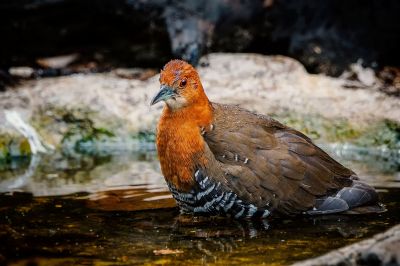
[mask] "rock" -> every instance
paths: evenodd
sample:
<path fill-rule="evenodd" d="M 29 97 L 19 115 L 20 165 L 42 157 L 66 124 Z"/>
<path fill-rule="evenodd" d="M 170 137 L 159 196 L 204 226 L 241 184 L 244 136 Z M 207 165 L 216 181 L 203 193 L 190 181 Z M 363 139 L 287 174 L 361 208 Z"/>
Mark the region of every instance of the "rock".
<path fill-rule="evenodd" d="M 45 58 L 41 58 L 37 59 L 37 64 L 45 68 L 64 68 L 71 64 L 73 62 L 79 59 L 79 54 L 74 54 L 62 55 L 53 57 Z"/>
<path fill-rule="evenodd" d="M 381 79 L 384 84 L 385 85 L 380 88 L 380 90 L 389 95 L 400 97 L 400 68 L 390 67 L 386 67 L 378 74 L 380 79 Z"/>
<path fill-rule="evenodd" d="M 308 74 L 302 65 L 294 59 L 281 56 L 266 56 L 251 54 L 211 54 L 203 59 L 208 62 L 208 66 L 202 66 L 198 68 L 205 90 L 212 101 L 239 105 L 256 112 L 273 115 L 283 122 L 300 130 L 322 142 L 351 141 L 362 140 L 370 146 L 389 145 L 393 148 L 400 149 L 399 139 L 400 103 L 397 98 L 386 95 L 377 89 L 379 81 L 363 89 L 355 90 L 346 89 L 346 79 Z M 0 110 L 11 110 L 18 112 L 23 118 L 33 126 L 47 143 L 56 147 L 95 152 L 103 149 L 137 149 L 142 141 L 151 141 L 163 104 L 150 107 L 148 103 L 159 88 L 158 75 L 142 80 L 121 77 L 121 71 L 114 72 L 93 74 L 76 74 L 71 76 L 24 81 L 14 89 L 0 94 Z M 0 132 L 17 135 L 5 122 L 4 113 L 0 111 Z"/>
<path fill-rule="evenodd" d="M 296 263 L 292 266 L 336 266 L 365 265 L 380 265 L 385 266 L 400 265 L 400 250 L 398 249 L 400 245 L 400 224 L 383 233 L 376 235 L 371 238 L 333 251 L 319 257 Z"/>
<path fill-rule="evenodd" d="M 122 68 L 118 68 L 113 70 L 112 69 L 112 73 L 116 75 L 118 77 L 126 79 L 138 79 L 144 81 L 152 77 L 153 76 L 158 74 L 158 72 L 154 69 L 146 69 L 136 68 L 130 69 Z"/>
<path fill-rule="evenodd" d="M 30 67 L 12 67 L 9 69 L 9 73 L 14 76 L 16 77 L 25 78 L 30 78 L 32 77 L 34 73 L 34 69 Z"/>
<path fill-rule="evenodd" d="M 33 154 L 44 153 L 48 153 L 55 149 L 54 148 L 54 147 L 46 145 L 37 133 L 35 129 L 24 121 L 23 120 L 16 111 L 6 111 L 8 110 L 4 111 L 7 122 L 10 124 L 20 133 L 28 140 L 30 148 L 31 153 Z"/>
<path fill-rule="evenodd" d="M 350 87 L 357 88 L 370 87 L 374 85 L 377 81 L 378 77 L 375 74 L 374 70 L 370 68 L 366 68 L 362 66 L 362 61 L 358 59 L 357 63 L 351 64 L 350 63 L 349 70 L 344 72 L 341 77 L 348 79 L 349 81 L 353 81 L 354 86 L 346 86 L 350 88 L 352 88 Z"/>

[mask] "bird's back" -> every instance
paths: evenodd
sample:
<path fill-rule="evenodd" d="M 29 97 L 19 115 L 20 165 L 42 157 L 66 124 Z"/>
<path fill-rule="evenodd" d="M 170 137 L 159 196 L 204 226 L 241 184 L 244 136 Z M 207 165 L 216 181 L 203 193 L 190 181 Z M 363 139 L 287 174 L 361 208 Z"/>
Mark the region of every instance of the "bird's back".
<path fill-rule="evenodd" d="M 245 202 L 249 202 L 260 208 L 267 208 L 271 211 L 275 209 L 282 213 L 293 214 L 307 212 L 312 214 L 344 211 L 357 206 L 372 203 L 377 200 L 377 195 L 374 189 L 358 181 L 356 174 L 339 163 L 318 147 L 304 134 L 283 125 L 277 121 L 267 116 L 255 114 L 235 106 L 217 104 L 213 103 L 213 118 L 212 125 L 204 133 L 204 138 L 215 159 L 225 175 L 227 186 Z M 213 171 L 211 167 L 206 174 L 213 176 Z M 221 171 L 215 167 L 214 171 Z"/>

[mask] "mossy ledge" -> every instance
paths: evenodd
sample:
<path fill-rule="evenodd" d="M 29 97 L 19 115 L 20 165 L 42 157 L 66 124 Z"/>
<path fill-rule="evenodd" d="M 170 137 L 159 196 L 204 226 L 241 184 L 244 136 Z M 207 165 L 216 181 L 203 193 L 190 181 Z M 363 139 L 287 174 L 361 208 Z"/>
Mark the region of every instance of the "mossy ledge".
<path fill-rule="evenodd" d="M 46 112 L 38 111 L 31 122 L 45 141 L 49 142 L 62 152 L 69 155 L 78 154 L 89 154 L 93 155 L 110 154 L 123 150 L 154 150 L 154 144 L 155 136 L 153 131 L 127 132 L 122 133 L 116 126 L 120 123 L 118 121 L 98 123 L 99 119 L 98 114 L 87 110 L 77 109 L 64 110 L 66 109 L 49 108 Z M 381 120 L 366 126 L 361 126 L 344 119 L 328 119 L 318 115 L 307 115 L 285 112 L 270 115 L 276 119 L 289 126 L 301 131 L 318 143 L 348 143 L 354 146 L 372 149 L 390 150 L 400 164 L 400 123 L 388 120 Z M 0 134 L 0 158 L 4 160 L 9 157 L 26 156 L 31 155 L 28 141 L 22 135 L 6 133 L 8 134 Z"/>
<path fill-rule="evenodd" d="M 14 135 L 13 135 L 9 133 L 3 133 L 5 134 L 0 134 L 0 160 L 7 160 L 11 158 L 12 157 L 23 157 L 30 156 L 31 152 L 31 151 L 28 140 L 22 136 Z"/>
<path fill-rule="evenodd" d="M 400 151 L 400 123 L 386 119 L 374 122 L 368 125 L 359 125 L 344 119 L 327 119 L 319 115 L 308 115 L 285 112 L 286 113 L 274 114 L 270 115 L 281 122 L 302 132 L 317 142 L 324 143 L 337 143 L 335 142 L 350 143 L 362 147 L 384 147 L 391 150 L 396 150 Z"/>

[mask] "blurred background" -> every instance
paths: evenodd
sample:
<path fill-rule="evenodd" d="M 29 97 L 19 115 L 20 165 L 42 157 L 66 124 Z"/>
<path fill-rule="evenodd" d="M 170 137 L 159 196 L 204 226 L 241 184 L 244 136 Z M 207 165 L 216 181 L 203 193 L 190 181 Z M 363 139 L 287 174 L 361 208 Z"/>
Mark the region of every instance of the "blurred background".
<path fill-rule="evenodd" d="M 285 265 L 322 254 L 331 250 L 369 237 L 399 223 L 400 199 L 400 0 L 324 0 L 198 0 L 14 0 L 0 2 L 0 243 L 0 264 L 29 265 L 116 264 L 121 265 L 148 264 L 264 264 Z M 358 173 L 362 179 L 377 188 L 389 211 L 377 217 L 350 218 L 341 217 L 295 220 L 288 219 L 283 222 L 232 223 L 216 220 L 190 220 L 180 218 L 160 171 L 154 143 L 156 125 L 162 108 L 161 104 L 150 107 L 149 102 L 159 88 L 158 73 L 165 63 L 174 58 L 181 58 L 196 66 L 210 101 L 239 105 L 252 111 L 269 115 L 309 136 L 335 158 Z"/>
<path fill-rule="evenodd" d="M 104 70 L 118 66 L 141 67 L 160 67 L 171 58 L 182 58 L 196 65 L 202 55 L 212 52 L 238 52 L 287 55 L 300 61 L 310 73 L 324 73 L 335 76 L 340 75 L 349 65 L 361 59 L 363 66 L 369 66 L 379 72 L 386 66 L 399 66 L 400 23 L 398 22 L 399 4 L 396 0 L 378 1 L 370 0 L 366 2 L 361 0 L 341 1 L 311 1 L 272 0 L 258 1 L 223 0 L 209 1 L 138 0 L 117 0 L 113 1 L 101 0 L 84 1 L 72 0 L 17 0 L 0 2 L 0 25 L 1 43 L 0 66 L 4 72 L 10 67 L 25 65 L 37 68 L 49 66 L 40 62 L 40 58 L 76 53 L 75 64 L 89 63 L 92 70 Z"/>

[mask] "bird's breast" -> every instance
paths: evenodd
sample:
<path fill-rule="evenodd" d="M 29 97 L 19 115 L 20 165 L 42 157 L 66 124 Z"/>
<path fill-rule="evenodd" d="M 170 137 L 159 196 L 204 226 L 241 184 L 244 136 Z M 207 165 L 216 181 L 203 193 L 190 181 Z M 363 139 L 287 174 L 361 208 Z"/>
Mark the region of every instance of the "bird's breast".
<path fill-rule="evenodd" d="M 189 123 L 180 123 L 176 121 L 161 121 L 158 127 L 157 134 L 157 148 L 162 172 L 167 182 L 174 185 L 176 187 L 188 191 L 194 184 L 194 179 L 193 181 L 194 172 L 197 166 L 206 164 L 207 159 L 204 155 L 204 141 L 197 126 Z"/>

